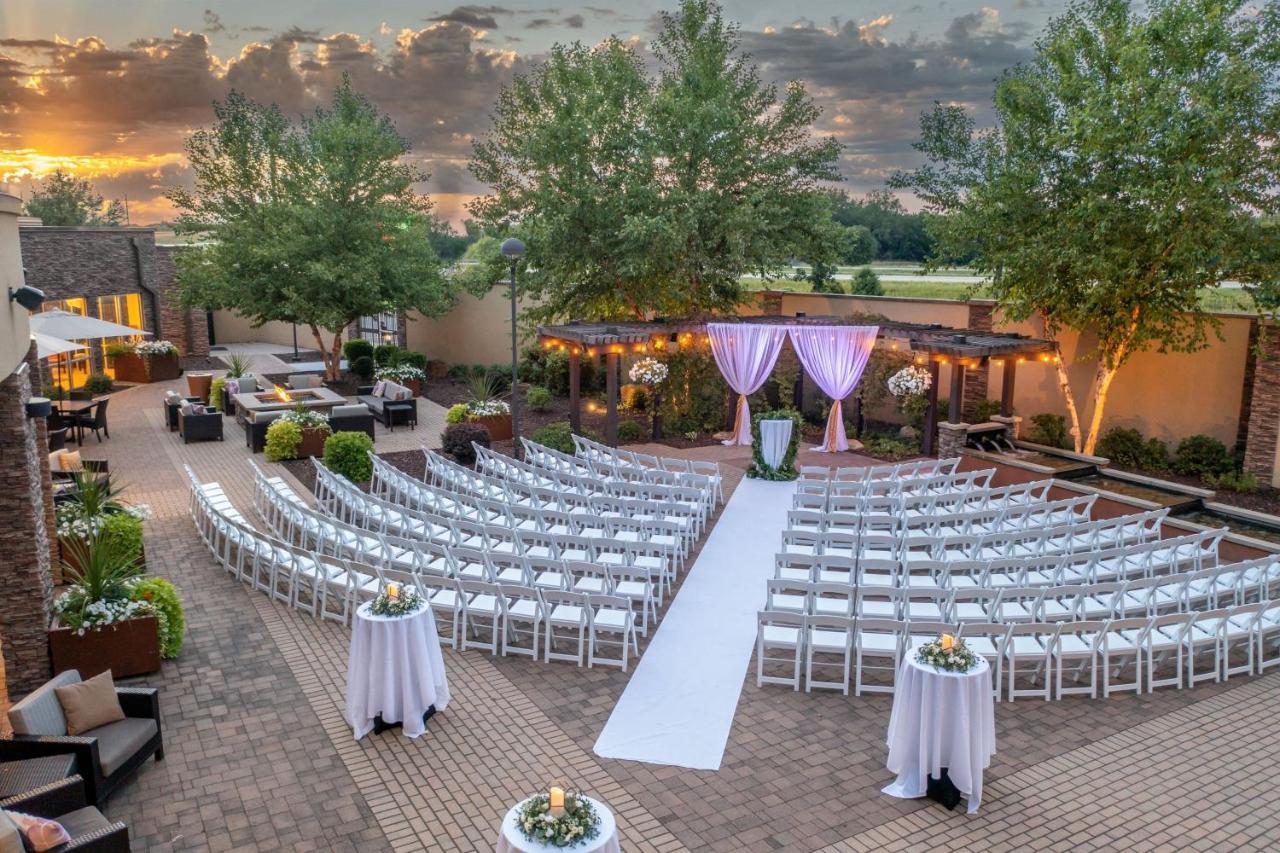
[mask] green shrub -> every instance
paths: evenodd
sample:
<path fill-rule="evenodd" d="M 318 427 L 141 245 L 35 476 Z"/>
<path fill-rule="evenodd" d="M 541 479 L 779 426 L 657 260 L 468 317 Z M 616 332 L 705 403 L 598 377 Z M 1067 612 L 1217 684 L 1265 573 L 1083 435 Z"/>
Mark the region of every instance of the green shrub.
<path fill-rule="evenodd" d="M 877 296 L 884 295 L 884 289 L 877 274 L 869 267 L 863 267 L 857 271 L 851 282 L 850 293 L 858 295 L 873 295 Z"/>
<path fill-rule="evenodd" d="M 450 407 L 446 413 L 446 422 L 448 425 L 464 423 L 467 419 L 468 415 L 468 407 L 466 403 L 459 403 Z"/>
<path fill-rule="evenodd" d="M 1261 484 L 1257 477 L 1249 472 L 1233 471 L 1219 475 L 1206 475 L 1203 480 L 1210 488 L 1248 494 L 1260 491 Z"/>
<path fill-rule="evenodd" d="M 1232 472 L 1235 467 L 1231 454 L 1221 441 L 1206 435 L 1198 434 L 1183 439 L 1179 444 L 1174 455 L 1173 470 L 1179 474 L 1204 477 L 1219 476 Z"/>
<path fill-rule="evenodd" d="M 992 400 L 988 399 L 978 401 L 974 407 L 974 416 L 976 422 L 989 422 L 991 418 L 1000 414 L 1001 404 L 999 400 Z"/>
<path fill-rule="evenodd" d="M 1168 468 L 1168 450 L 1164 442 L 1156 438 L 1147 439 L 1136 429 L 1115 427 L 1103 434 L 1096 447 L 1096 453 L 1111 460 L 1114 464 L 1143 471 L 1160 471 Z"/>
<path fill-rule="evenodd" d="M 525 395 L 526 401 L 531 411 L 540 412 L 547 410 L 552 400 L 552 394 L 547 388 L 537 385 L 533 385 L 528 388 Z"/>
<path fill-rule="evenodd" d="M 530 437 L 532 441 L 558 451 L 569 454 L 573 454 L 575 450 L 572 438 L 572 431 L 569 422 L 555 422 L 543 426 L 534 432 Z"/>
<path fill-rule="evenodd" d="M 398 346 L 391 344 L 383 344 L 375 347 L 373 351 L 373 359 L 377 367 L 389 366 L 395 364 L 398 357 L 401 351 Z"/>
<path fill-rule="evenodd" d="M 918 442 L 910 441 L 895 435 L 880 434 L 864 436 L 862 440 L 864 447 L 869 453 L 892 460 L 903 459 L 918 455 L 920 451 Z"/>
<path fill-rule="evenodd" d="M 485 376 L 489 372 L 489 368 L 481 364 L 471 364 L 468 369 L 468 376 L 472 378 L 477 378 Z"/>
<path fill-rule="evenodd" d="M 302 438 L 302 427 L 296 423 L 282 419 L 277 419 L 268 425 L 264 450 L 265 456 L 269 461 L 279 461 L 296 458 L 297 450 Z"/>
<path fill-rule="evenodd" d="M 521 381 L 533 385 L 542 385 L 545 380 L 545 358 L 548 351 L 536 344 L 527 347 L 522 351 L 518 365 L 518 374 Z"/>
<path fill-rule="evenodd" d="M 143 520 L 128 513 L 117 513 L 102 516 L 101 538 L 112 547 L 120 549 L 115 552 L 127 559 L 141 561 L 143 553 Z"/>
<path fill-rule="evenodd" d="M 569 393 L 569 354 L 563 350 L 553 350 L 546 353 L 543 363 L 544 369 L 542 384 L 558 397 L 566 397 Z M 589 393 L 597 389 L 603 380 L 603 371 L 597 371 L 594 359 L 588 356 L 581 356 L 579 362 L 580 389 L 582 393 Z"/>
<path fill-rule="evenodd" d="M 374 374 L 375 368 L 374 360 L 371 356 L 363 355 L 349 362 L 349 367 L 350 371 L 363 380 L 367 382 Z"/>
<path fill-rule="evenodd" d="M 642 441 L 645 437 L 645 429 L 639 422 L 632 420 L 626 420 L 618 424 L 618 438 L 620 442 L 633 442 Z"/>
<path fill-rule="evenodd" d="M 1073 445 L 1064 416 L 1051 413 L 1041 413 L 1031 417 L 1032 425 L 1027 435 L 1029 441 L 1051 447 L 1062 449 L 1071 449 Z"/>
<path fill-rule="evenodd" d="M 647 385 L 629 383 L 624 385 L 620 389 L 620 406 L 623 410 L 641 412 L 645 412 L 650 408 L 651 392 Z"/>
<path fill-rule="evenodd" d="M 114 357 L 131 354 L 135 352 L 134 345 L 130 343 L 120 342 L 114 342 L 104 346 L 104 355 L 108 357 Z"/>
<path fill-rule="evenodd" d="M 353 339 L 347 341 L 343 347 L 343 353 L 350 366 L 355 360 L 366 356 L 372 359 L 374 355 L 374 348 L 371 343 L 363 339 Z"/>
<path fill-rule="evenodd" d="M 185 633 L 185 620 L 184 609 L 175 587 L 166 579 L 153 576 L 144 576 L 133 583 L 130 597 L 135 600 L 148 601 L 155 610 L 157 618 L 160 650 L 163 659 L 172 659 L 178 657 L 183 645 Z"/>
<path fill-rule="evenodd" d="M 42 387 L 41 395 L 51 400 L 65 400 L 67 396 L 66 390 L 58 385 L 50 384 Z"/>
<path fill-rule="evenodd" d="M 372 479 L 373 464 L 369 454 L 373 449 L 373 441 L 365 432 L 351 431 L 344 431 L 331 434 L 324 444 L 323 460 L 326 467 L 356 483 L 361 483 Z"/>
<path fill-rule="evenodd" d="M 447 369 L 447 374 L 448 378 L 456 382 L 462 382 L 467 380 L 469 376 L 469 370 L 467 366 L 463 364 L 450 364 Z"/>
<path fill-rule="evenodd" d="M 497 364 L 492 366 L 487 369 L 485 374 L 493 387 L 495 394 L 500 395 L 504 394 L 511 389 L 511 372 L 510 365 Z"/>
<path fill-rule="evenodd" d="M 222 403 L 223 399 L 222 394 L 226 381 L 226 377 L 215 377 L 211 383 L 209 399 L 212 405 L 220 409 L 222 408 Z"/>
<path fill-rule="evenodd" d="M 476 455 L 472 443 L 485 447 L 491 446 L 489 429 L 482 424 L 474 423 L 461 423 L 447 426 L 442 436 L 442 450 L 451 455 L 460 463 L 469 465 L 475 461 Z"/>
<path fill-rule="evenodd" d="M 103 394 L 111 391 L 113 384 L 112 378 L 102 373 L 91 373 L 85 381 L 84 386 L 85 390 L 92 394 Z"/>
<path fill-rule="evenodd" d="M 396 365 L 411 366 L 426 372 L 427 367 L 427 359 L 424 353 L 407 351 L 402 350 Z"/>

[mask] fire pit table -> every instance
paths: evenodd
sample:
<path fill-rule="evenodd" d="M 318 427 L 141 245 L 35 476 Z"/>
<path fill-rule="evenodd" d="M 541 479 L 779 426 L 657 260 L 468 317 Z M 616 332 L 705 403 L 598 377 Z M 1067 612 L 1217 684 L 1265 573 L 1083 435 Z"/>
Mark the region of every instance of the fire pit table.
<path fill-rule="evenodd" d="M 288 390 L 278 387 L 274 390 L 240 393 L 233 396 L 238 416 L 242 413 L 251 413 L 286 410 L 291 410 L 300 405 L 308 409 L 316 409 L 327 413 L 337 406 L 346 404 L 346 399 L 341 395 L 325 387 L 297 390 Z"/>

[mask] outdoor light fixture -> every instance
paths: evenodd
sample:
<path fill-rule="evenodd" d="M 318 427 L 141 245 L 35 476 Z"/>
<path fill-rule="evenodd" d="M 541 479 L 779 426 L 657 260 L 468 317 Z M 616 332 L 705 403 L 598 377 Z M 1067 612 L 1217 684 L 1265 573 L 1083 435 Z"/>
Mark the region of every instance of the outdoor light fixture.
<path fill-rule="evenodd" d="M 510 403 L 512 423 L 513 456 L 518 459 L 521 455 L 519 419 L 520 398 L 518 384 L 518 367 L 517 290 L 516 274 L 518 262 L 525 255 L 525 244 L 517 238 L 511 237 L 501 243 L 501 253 L 510 260 L 511 370 L 511 390 Z"/>
<path fill-rule="evenodd" d="M 24 285 L 17 288 L 8 288 L 10 302 L 15 301 L 30 312 L 35 312 L 42 306 L 46 298 L 44 292 L 34 287 Z"/>

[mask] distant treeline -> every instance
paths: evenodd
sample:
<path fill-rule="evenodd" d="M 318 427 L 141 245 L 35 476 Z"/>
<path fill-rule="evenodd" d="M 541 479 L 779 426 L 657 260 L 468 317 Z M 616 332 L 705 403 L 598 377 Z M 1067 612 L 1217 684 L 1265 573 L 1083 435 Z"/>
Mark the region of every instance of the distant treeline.
<path fill-rule="evenodd" d="M 859 264 L 867 262 L 866 254 L 873 252 L 872 259 L 923 262 L 932 250 L 933 242 L 926 229 L 928 214 L 907 212 L 898 199 L 887 190 L 874 191 L 861 198 L 855 197 L 843 190 L 832 190 L 829 194 L 831 198 L 833 220 L 851 230 L 845 243 L 848 248 L 843 259 L 846 263 Z M 874 242 L 874 246 L 867 240 L 861 229 L 865 229 Z"/>

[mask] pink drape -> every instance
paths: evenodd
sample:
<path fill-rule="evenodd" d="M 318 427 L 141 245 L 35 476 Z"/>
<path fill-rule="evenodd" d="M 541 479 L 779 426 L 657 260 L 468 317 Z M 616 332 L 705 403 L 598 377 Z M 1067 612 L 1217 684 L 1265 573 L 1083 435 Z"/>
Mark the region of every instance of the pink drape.
<path fill-rule="evenodd" d="M 725 445 L 752 445 L 751 420 L 747 396 L 758 390 L 772 372 L 786 334 L 786 327 L 752 323 L 709 323 L 707 329 L 716 363 L 732 390 L 739 394 L 732 438 L 724 441 Z"/>
<path fill-rule="evenodd" d="M 843 423 L 842 400 L 851 394 L 861 377 L 875 344 L 878 332 L 878 326 L 792 326 L 790 330 L 791 340 L 806 374 L 814 379 L 823 392 L 833 400 L 822 446 L 816 449 L 820 452 L 835 452 L 849 449 Z"/>

